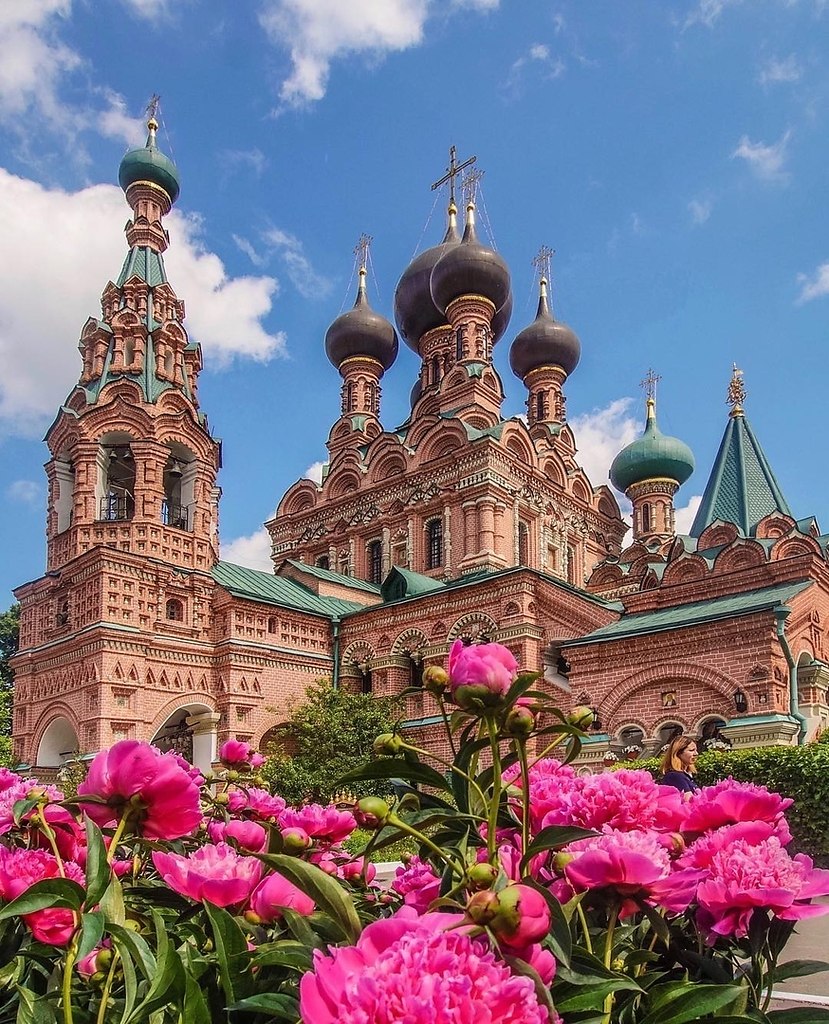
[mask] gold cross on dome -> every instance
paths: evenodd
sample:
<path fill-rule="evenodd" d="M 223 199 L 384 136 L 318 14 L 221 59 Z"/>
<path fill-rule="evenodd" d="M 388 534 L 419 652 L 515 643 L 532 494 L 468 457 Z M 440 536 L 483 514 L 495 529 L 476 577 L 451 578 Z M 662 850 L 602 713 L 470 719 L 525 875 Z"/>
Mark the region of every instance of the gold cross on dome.
<path fill-rule="evenodd" d="M 640 383 L 640 387 L 644 388 L 648 400 L 655 401 L 656 386 L 662 379 L 661 375 L 656 374 L 652 368 L 649 368 L 646 376 Z"/>
<path fill-rule="evenodd" d="M 372 237 L 364 233 L 361 234 L 353 251 L 354 255 L 359 259 L 359 266 L 364 269 L 367 267 L 368 255 L 372 241 Z"/>
<path fill-rule="evenodd" d="M 457 161 L 456 148 L 453 144 L 450 148 L 450 159 L 446 174 L 431 185 L 431 191 L 436 190 L 447 182 L 450 182 L 450 204 L 455 205 L 455 178 L 466 168 L 474 164 L 477 158 L 476 156 L 472 156 L 459 165 Z"/>
<path fill-rule="evenodd" d="M 542 245 L 533 259 L 532 263 L 543 280 L 549 283 L 551 279 L 552 269 L 552 260 L 555 254 L 555 250 L 548 246 Z"/>

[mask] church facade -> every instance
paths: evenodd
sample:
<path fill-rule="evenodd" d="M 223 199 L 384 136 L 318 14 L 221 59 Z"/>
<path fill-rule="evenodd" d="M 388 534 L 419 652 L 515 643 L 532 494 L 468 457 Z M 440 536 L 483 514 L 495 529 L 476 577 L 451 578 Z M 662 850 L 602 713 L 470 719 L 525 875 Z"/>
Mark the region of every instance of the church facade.
<path fill-rule="evenodd" d="M 503 387 L 492 361 L 493 348 L 506 334 L 513 305 L 509 271 L 501 257 L 476 236 L 474 201 L 467 202 L 461 233 L 454 200 L 454 160 L 445 237 L 406 267 L 395 293 L 395 318 L 401 336 L 422 363 L 407 422 L 389 430 L 381 423 L 381 381 L 398 354 L 398 333 L 368 304 L 363 266 L 354 306 L 330 325 L 325 350 L 342 378 L 340 414 L 331 428 L 322 483 L 300 480 L 286 492 L 269 524 L 274 572 L 265 573 L 221 561 L 218 536 L 220 447 L 198 402 L 201 349 L 186 336 L 184 304 L 166 278 L 164 218 L 179 195 L 178 171 L 157 145 L 152 118 L 146 145 L 126 154 L 118 176 L 131 210 L 124 266 L 102 293 L 101 314 L 81 328 L 81 376 L 47 432 L 48 460 L 47 566 L 43 577 L 17 588 L 22 628 L 15 667 L 14 744 L 20 763 L 53 770 L 71 755 L 92 753 L 126 737 L 182 749 L 204 768 L 214 759 L 217 743 L 232 736 L 262 747 L 310 683 L 319 678 L 385 696 L 419 683 L 425 665 L 442 662 L 454 640 L 503 642 L 526 668 L 539 668 L 563 707 L 587 703 L 597 718 L 580 760 L 589 769 L 608 757 L 656 750 L 677 729 L 742 745 L 803 742 L 828 725 L 829 541 L 814 520 L 794 517 L 744 413 L 741 377 L 730 384 L 731 415 L 690 537 L 675 534 L 673 497 L 693 469 L 693 455 L 682 442 L 659 432 L 651 387 L 644 435 L 616 457 L 610 478 L 633 502 L 633 540 L 610 487 L 594 487 L 578 463 L 576 439 L 566 420 L 565 382 L 580 360 L 579 338 L 553 315 L 542 275 L 537 317 L 510 342 L 510 366 L 526 387 L 526 416 L 503 419 Z M 428 743 L 438 710 L 428 693 L 407 697 L 405 727 Z"/>

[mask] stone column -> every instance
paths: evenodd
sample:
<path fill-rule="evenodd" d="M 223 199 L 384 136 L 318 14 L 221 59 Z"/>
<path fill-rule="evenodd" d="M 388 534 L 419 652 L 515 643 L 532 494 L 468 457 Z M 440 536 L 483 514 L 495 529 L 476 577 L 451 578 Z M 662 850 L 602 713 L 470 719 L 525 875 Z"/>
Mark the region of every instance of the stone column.
<path fill-rule="evenodd" d="M 217 756 L 217 728 L 221 715 L 217 712 L 211 712 L 207 711 L 186 717 L 186 723 L 192 731 L 193 749 L 193 764 L 204 774 L 209 772 Z"/>

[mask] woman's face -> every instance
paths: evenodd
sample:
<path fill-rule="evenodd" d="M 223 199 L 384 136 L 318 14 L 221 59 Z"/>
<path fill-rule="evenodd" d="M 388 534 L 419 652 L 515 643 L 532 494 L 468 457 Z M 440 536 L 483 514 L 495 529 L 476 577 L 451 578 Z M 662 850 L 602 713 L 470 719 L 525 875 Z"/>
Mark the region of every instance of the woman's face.
<path fill-rule="evenodd" d="M 695 766 L 696 761 L 698 757 L 698 751 L 696 743 L 692 742 L 682 750 L 677 755 L 683 769 L 687 771 Z"/>

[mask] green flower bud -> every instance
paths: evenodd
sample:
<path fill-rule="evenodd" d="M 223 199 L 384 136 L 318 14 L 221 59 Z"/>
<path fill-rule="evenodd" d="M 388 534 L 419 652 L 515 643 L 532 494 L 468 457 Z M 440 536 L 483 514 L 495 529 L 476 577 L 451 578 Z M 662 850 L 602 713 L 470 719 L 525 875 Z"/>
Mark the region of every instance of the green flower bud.
<path fill-rule="evenodd" d="M 478 863 L 470 867 L 467 873 L 469 882 L 471 888 L 477 890 L 486 890 L 490 889 L 498 877 L 499 869 L 488 863 Z"/>
<path fill-rule="evenodd" d="M 401 748 L 403 743 L 402 739 L 399 735 L 392 733 L 385 733 L 377 736 L 373 744 L 373 753 L 380 755 L 386 755 L 393 756 L 398 753 Z"/>
<path fill-rule="evenodd" d="M 466 914 L 474 923 L 483 926 L 490 924 L 498 909 L 498 895 L 490 890 L 476 892 L 468 901 L 466 907 Z"/>
<path fill-rule="evenodd" d="M 390 814 L 390 807 L 386 801 L 378 797 L 365 797 L 358 801 L 354 810 L 354 817 L 360 827 L 372 830 L 380 829 Z"/>
<path fill-rule="evenodd" d="M 441 695 L 445 690 L 449 681 L 449 675 L 443 667 L 434 665 L 429 665 L 424 671 L 422 676 L 423 686 L 427 691 L 437 696 Z"/>
<path fill-rule="evenodd" d="M 595 719 L 595 714 L 591 708 L 584 706 L 577 706 L 571 710 L 567 717 L 567 722 L 572 725 L 582 730 L 588 729 L 593 723 Z"/>
<path fill-rule="evenodd" d="M 521 738 L 526 738 L 530 736 L 535 728 L 536 722 L 535 716 L 529 707 L 519 705 L 512 708 L 506 716 L 502 730 L 505 735 Z"/>

